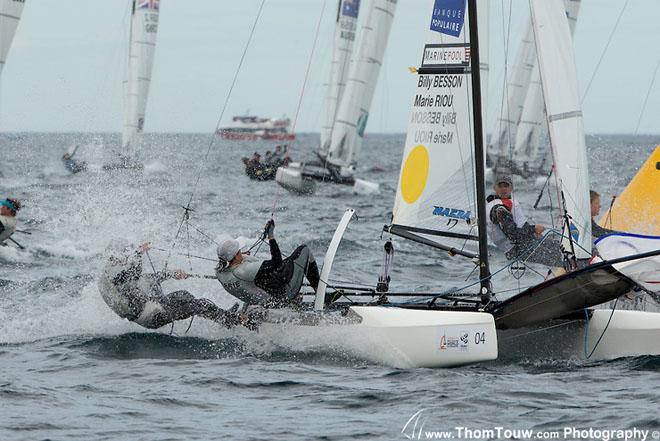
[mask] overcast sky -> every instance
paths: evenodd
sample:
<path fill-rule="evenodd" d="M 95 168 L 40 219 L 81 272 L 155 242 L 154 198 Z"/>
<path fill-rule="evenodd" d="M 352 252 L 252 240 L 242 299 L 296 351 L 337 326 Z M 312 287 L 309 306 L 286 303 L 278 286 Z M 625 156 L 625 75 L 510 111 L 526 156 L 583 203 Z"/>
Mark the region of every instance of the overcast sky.
<path fill-rule="evenodd" d="M 122 84 L 125 74 L 130 0 L 28 0 L 1 80 L 0 109 L 0 131 L 89 131 L 119 132 L 122 124 Z M 145 130 L 149 132 L 212 132 L 261 0 L 161 0 L 160 27 Z M 295 115 L 318 18 L 323 14 L 319 41 L 297 125 L 297 132 L 319 132 L 321 106 L 330 58 L 336 0 L 268 0 L 224 119 L 248 111 L 265 116 Z M 634 133 L 660 54 L 659 0 L 630 0 L 618 29 L 584 101 L 585 126 L 588 133 Z M 398 7 L 367 130 L 371 132 L 405 132 L 415 80 L 406 67 L 420 64 L 423 36 L 430 23 L 432 0 L 399 0 Z M 583 0 L 575 36 L 579 82 L 583 93 L 586 88 L 626 0 Z M 509 21 L 508 5 L 513 4 L 510 59 L 514 58 L 516 45 L 529 14 L 528 0 L 492 0 L 491 5 L 491 66 L 488 120 L 491 128 L 499 107 L 504 59 L 503 24 Z M 660 81 L 652 88 L 639 133 L 660 133 Z"/>

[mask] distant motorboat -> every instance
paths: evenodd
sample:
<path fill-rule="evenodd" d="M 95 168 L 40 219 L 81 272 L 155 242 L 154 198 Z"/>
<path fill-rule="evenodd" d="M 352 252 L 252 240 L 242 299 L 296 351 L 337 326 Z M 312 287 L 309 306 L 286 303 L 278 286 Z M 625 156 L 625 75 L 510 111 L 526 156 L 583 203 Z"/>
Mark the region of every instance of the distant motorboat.
<path fill-rule="evenodd" d="M 250 115 L 243 116 L 234 116 L 231 123 L 225 127 L 218 129 L 217 134 L 224 139 L 237 140 L 294 140 L 296 135 L 288 131 L 291 123 L 290 118 L 284 117 L 278 119 L 266 118 Z"/>

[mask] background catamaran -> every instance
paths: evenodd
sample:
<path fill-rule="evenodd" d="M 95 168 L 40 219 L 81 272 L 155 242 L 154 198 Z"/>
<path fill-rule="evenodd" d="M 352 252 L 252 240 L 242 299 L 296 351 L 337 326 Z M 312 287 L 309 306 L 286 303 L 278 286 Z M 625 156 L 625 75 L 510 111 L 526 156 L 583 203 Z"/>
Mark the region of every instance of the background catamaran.
<path fill-rule="evenodd" d="M 137 160 L 137 154 L 142 141 L 146 110 L 157 37 L 159 14 L 160 0 L 132 0 L 129 37 L 128 76 L 126 84 L 124 107 L 124 123 L 121 149 L 117 154 L 116 161 L 103 166 L 105 170 L 116 169 L 140 169 L 144 166 Z"/>
<path fill-rule="evenodd" d="M 377 184 L 355 178 L 355 172 L 374 94 L 397 4 L 396 0 L 339 0 L 331 69 L 325 103 L 318 161 L 305 164 L 294 164 L 279 169 L 275 180 L 285 188 L 298 193 L 312 193 L 315 189 L 315 181 L 336 183 L 354 186 L 357 191 L 368 192 L 378 191 Z M 357 27 L 359 14 L 360 23 Z"/>
<path fill-rule="evenodd" d="M 547 124 L 543 94 L 533 27 L 530 19 L 517 52 L 515 60 L 504 83 L 504 91 L 500 111 L 488 150 L 489 160 L 495 174 L 499 169 L 527 178 L 549 174 L 552 159 L 549 149 L 545 148 L 547 139 Z M 581 0 L 564 0 L 571 35 L 574 35 Z"/>

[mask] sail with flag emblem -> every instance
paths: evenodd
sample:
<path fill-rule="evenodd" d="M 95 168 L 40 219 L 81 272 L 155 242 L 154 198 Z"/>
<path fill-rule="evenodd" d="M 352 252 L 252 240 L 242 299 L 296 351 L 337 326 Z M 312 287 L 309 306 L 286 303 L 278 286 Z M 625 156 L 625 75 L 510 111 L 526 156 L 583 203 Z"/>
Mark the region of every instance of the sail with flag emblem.
<path fill-rule="evenodd" d="M 475 166 L 475 122 L 473 111 L 472 70 L 476 67 L 472 64 L 470 32 L 465 0 L 435 0 L 430 26 L 425 39 L 421 67 L 417 69 L 416 88 L 412 103 L 401 169 L 394 206 L 392 224 L 387 228 L 392 233 L 445 250 L 470 257 L 476 257 L 479 237 L 477 222 L 478 204 L 486 201 L 478 201 Z M 488 53 L 485 39 L 480 41 L 479 55 Z M 478 13 L 479 27 L 488 15 Z M 486 2 L 480 1 L 478 6 L 487 10 Z"/>
<path fill-rule="evenodd" d="M 562 245 L 565 251 L 580 259 L 590 258 L 592 246 L 589 192 L 589 178 L 583 122 L 579 99 L 575 58 L 571 33 L 562 0 L 530 0 L 532 17 L 541 78 L 543 86 L 551 147 L 556 172 L 555 177 L 561 203 L 560 208 L 564 219 Z"/>
<path fill-rule="evenodd" d="M 124 115 L 124 127 L 122 137 L 122 145 L 125 152 L 134 152 L 140 145 L 144 126 L 146 109 L 157 37 L 160 0 L 132 0 L 132 9 L 130 31 L 128 74 Z"/>
<path fill-rule="evenodd" d="M 364 0 L 361 10 L 361 19 L 354 51 L 348 69 L 346 84 L 337 112 L 330 140 L 330 147 L 327 158 L 330 164 L 341 167 L 347 167 L 355 164 L 357 160 L 368 118 L 370 106 L 373 98 L 389 35 L 397 3 L 397 0 Z"/>
<path fill-rule="evenodd" d="M 321 152 L 327 154 L 331 135 L 339 103 L 343 95 L 349 64 L 355 41 L 360 4 L 360 0 L 339 0 L 334 39 L 333 54 L 328 85 L 325 98 L 323 123 L 321 128 L 320 137 Z"/>
<path fill-rule="evenodd" d="M 545 141 L 547 134 L 547 126 L 541 78 L 536 59 L 536 51 L 534 51 L 533 73 L 524 100 L 523 108 L 514 138 L 515 143 L 512 158 L 519 170 L 526 170 L 539 171 L 544 164 L 544 160 L 548 153 L 546 149 L 541 149 L 541 144 Z M 581 0 L 564 0 L 566 13 L 571 34 L 574 35 Z"/>
<path fill-rule="evenodd" d="M 25 4 L 25 0 L 0 0 L 0 73 L 1 73 L 5 64 L 23 9 Z"/>

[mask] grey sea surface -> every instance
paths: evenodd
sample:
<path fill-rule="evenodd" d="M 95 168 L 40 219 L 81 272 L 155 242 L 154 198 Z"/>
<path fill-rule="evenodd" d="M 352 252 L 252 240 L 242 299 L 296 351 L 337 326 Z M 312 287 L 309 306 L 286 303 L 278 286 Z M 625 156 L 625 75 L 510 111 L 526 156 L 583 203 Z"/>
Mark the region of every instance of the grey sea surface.
<path fill-rule="evenodd" d="M 601 361 L 520 356 L 453 369 L 414 369 L 381 365 L 368 356 L 341 349 L 340 339 L 360 340 L 363 336 L 315 329 L 307 332 L 252 333 L 243 329 L 226 330 L 197 318 L 187 333 L 188 321 L 153 333 L 116 317 L 100 298 L 96 282 L 108 243 L 119 236 L 137 243 L 150 240 L 154 247 L 150 254 L 155 268 L 182 268 L 197 275 L 214 274 L 215 245 L 208 239 L 225 234 L 257 237 L 273 212 L 276 223 L 276 235 L 285 254 L 304 241 L 320 259 L 345 208 L 355 208 L 359 218 L 352 222 L 340 246 L 331 281 L 375 285 L 383 258 L 382 226 L 390 220 L 404 141 L 404 135 L 368 135 L 363 146 L 359 176 L 381 184 L 379 195 L 353 195 L 348 187 L 322 185 L 314 196 L 293 196 L 273 182 L 254 182 L 245 175 L 239 158 L 274 148 L 274 143 L 213 141 L 209 135 L 148 135 L 140 155 L 146 165 L 144 172 L 102 172 L 100 168 L 120 142 L 115 134 L 0 134 L 3 155 L 0 195 L 19 197 L 25 205 L 19 216 L 19 228 L 33 233 L 14 236 L 27 250 L 0 246 L 0 440 L 208 440 L 212 439 L 279 440 L 408 439 L 426 435 L 410 430 L 451 431 L 454 439 L 499 439 L 458 432 L 457 426 L 479 431 L 499 427 L 563 433 L 563 428 L 660 430 L 660 358 L 648 356 Z M 443 291 L 475 281 L 472 262 L 396 238 L 391 290 Z M 658 143 L 660 136 L 588 136 L 590 177 L 606 208 L 612 195 L 620 192 Z M 515 180 L 516 195 L 534 221 L 551 225 L 550 202 L 544 194 L 539 210 L 531 209 L 543 183 Z M 234 302 L 217 281 L 198 278 L 165 283 L 165 290 L 183 288 L 228 307 Z M 518 280 L 505 270 L 493 281 L 501 297 L 542 280 L 531 269 Z M 66 148 L 80 143 L 79 158 L 91 163 L 87 173 L 68 174 L 59 159 Z M 310 157 L 319 135 L 302 134 L 289 150 L 295 159 Z M 192 195 L 190 223 L 179 231 L 184 207 Z M 504 267 L 505 261 L 493 252 L 493 269 Z M 560 439 L 580 439 L 574 434 Z"/>

